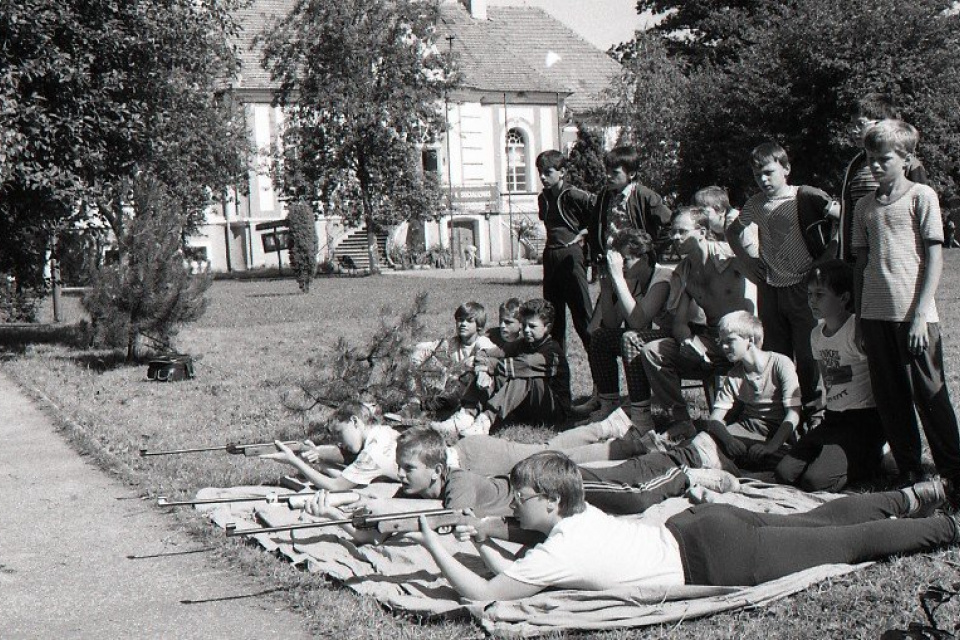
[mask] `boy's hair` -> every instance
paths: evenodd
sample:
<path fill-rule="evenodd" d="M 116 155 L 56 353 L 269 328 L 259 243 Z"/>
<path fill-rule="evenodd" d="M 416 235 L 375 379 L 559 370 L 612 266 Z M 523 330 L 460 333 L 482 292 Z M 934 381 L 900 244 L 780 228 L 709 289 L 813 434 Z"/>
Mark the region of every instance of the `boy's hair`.
<path fill-rule="evenodd" d="M 711 186 L 701 189 L 696 192 L 693 197 L 693 202 L 694 206 L 707 208 L 726 213 L 731 207 L 727 190 L 719 186 Z"/>
<path fill-rule="evenodd" d="M 504 317 L 518 319 L 520 310 L 523 303 L 519 298 L 513 297 L 500 304 L 499 311 L 499 317 L 503 318 Z"/>
<path fill-rule="evenodd" d="M 538 494 L 558 501 L 558 512 L 560 516 L 565 517 L 583 512 L 585 508 L 585 501 L 583 483 L 578 467 L 572 460 L 562 453 L 554 451 L 541 451 L 515 464 L 510 473 L 509 480 L 512 491 L 517 491 L 524 487 L 532 489 Z"/>
<path fill-rule="evenodd" d="M 351 401 L 342 403 L 336 408 L 332 417 L 333 422 L 345 422 L 356 416 L 363 422 L 367 424 L 375 421 L 377 417 L 377 409 L 375 405 L 357 401 L 355 402 Z"/>
<path fill-rule="evenodd" d="M 866 94 L 859 99 L 856 104 L 856 116 L 870 120 L 878 121 L 899 119 L 900 115 L 896 106 L 890 96 L 887 94 L 872 92 Z"/>
<path fill-rule="evenodd" d="M 696 227 L 703 229 L 709 232 L 710 228 L 709 219 L 704 209 L 698 206 L 685 206 L 677 209 L 671 216 L 671 223 L 677 219 L 684 216 L 689 217 Z"/>
<path fill-rule="evenodd" d="M 555 318 L 555 309 L 551 302 L 541 298 L 535 298 L 525 302 L 521 307 L 519 314 L 521 319 L 536 317 L 540 318 L 544 324 L 552 325 Z"/>
<path fill-rule="evenodd" d="M 604 164 L 606 169 L 610 170 L 618 168 L 622 168 L 627 175 L 634 175 L 639 169 L 640 160 L 639 154 L 635 147 L 629 146 L 617 146 L 606 153 L 604 157 Z"/>
<path fill-rule="evenodd" d="M 470 301 L 461 305 L 456 309 L 454 316 L 456 321 L 464 319 L 475 321 L 478 329 L 484 329 L 486 322 L 486 311 L 482 304 Z"/>
<path fill-rule="evenodd" d="M 730 334 L 739 336 L 752 342 L 759 348 L 762 346 L 764 336 L 763 327 L 760 319 L 748 312 L 743 310 L 731 312 L 725 315 L 721 318 L 718 325 L 718 329 L 721 334 Z"/>
<path fill-rule="evenodd" d="M 611 239 L 611 245 L 613 249 L 625 257 L 637 258 L 646 257 L 650 266 L 655 266 L 657 259 L 657 254 L 655 245 L 651 236 L 644 230 L 631 228 L 627 228 L 619 231 L 614 234 Z"/>
<path fill-rule="evenodd" d="M 550 169 L 555 169 L 559 171 L 565 169 L 567 163 L 567 159 L 559 150 L 545 150 L 537 156 L 535 163 L 536 168 L 540 172 L 544 172 Z"/>
<path fill-rule="evenodd" d="M 891 149 L 903 157 L 915 152 L 919 139 L 919 134 L 916 128 L 909 124 L 900 120 L 882 120 L 867 129 L 863 139 L 864 149 L 872 153 L 881 153 L 887 149 Z"/>
<path fill-rule="evenodd" d="M 790 163 L 789 158 L 784 148 L 776 142 L 769 141 L 761 144 L 754 148 L 750 154 L 750 163 L 753 168 L 758 169 L 771 162 L 776 162 L 786 169 L 790 169 Z"/>
<path fill-rule="evenodd" d="M 808 286 L 813 284 L 825 287 L 839 297 L 845 293 L 849 294 L 847 307 L 847 311 L 853 311 L 853 269 L 849 263 L 835 258 L 811 269 L 805 281 Z"/>
<path fill-rule="evenodd" d="M 427 467 L 433 467 L 440 465 L 446 468 L 447 448 L 444 438 L 439 432 L 429 427 L 417 427 L 404 431 L 396 440 L 396 458 L 398 462 L 403 454 L 415 454 L 420 461 Z"/>

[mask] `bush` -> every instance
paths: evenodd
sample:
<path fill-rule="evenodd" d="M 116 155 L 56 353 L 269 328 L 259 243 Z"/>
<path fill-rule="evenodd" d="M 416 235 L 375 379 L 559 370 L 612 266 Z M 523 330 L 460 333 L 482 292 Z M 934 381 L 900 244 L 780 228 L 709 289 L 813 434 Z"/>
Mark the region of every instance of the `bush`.
<path fill-rule="evenodd" d="M 0 323 L 21 322 L 33 323 L 37 321 L 40 304 L 44 295 L 43 289 L 18 286 L 16 279 L 4 274 L 0 274 Z"/>
<path fill-rule="evenodd" d="M 311 206 L 305 203 L 298 203 L 290 206 L 287 218 L 289 229 L 291 246 L 289 252 L 290 261 L 301 292 L 307 293 L 312 279 L 316 272 L 318 240 L 315 223 L 315 216 Z"/>
<path fill-rule="evenodd" d="M 134 215 L 125 222 L 118 236 L 119 259 L 115 264 L 101 266 L 94 274 L 91 290 L 83 297 L 82 304 L 92 318 L 92 344 L 126 349 L 128 361 L 142 360 L 153 352 L 173 351 L 172 341 L 180 324 L 198 319 L 205 312 L 206 302 L 205 293 L 213 280 L 209 273 L 193 274 L 183 255 L 183 230 L 187 219 L 161 184 L 151 177 L 140 177 L 134 186 L 130 208 Z"/>

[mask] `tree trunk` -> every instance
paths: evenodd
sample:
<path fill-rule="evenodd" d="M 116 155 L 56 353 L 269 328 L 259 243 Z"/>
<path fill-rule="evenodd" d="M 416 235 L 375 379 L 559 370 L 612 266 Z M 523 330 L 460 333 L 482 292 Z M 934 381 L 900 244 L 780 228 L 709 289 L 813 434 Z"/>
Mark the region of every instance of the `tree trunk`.
<path fill-rule="evenodd" d="M 379 256 L 374 224 L 370 216 L 366 216 L 365 223 L 367 232 L 368 254 L 371 274 L 380 274 Z"/>

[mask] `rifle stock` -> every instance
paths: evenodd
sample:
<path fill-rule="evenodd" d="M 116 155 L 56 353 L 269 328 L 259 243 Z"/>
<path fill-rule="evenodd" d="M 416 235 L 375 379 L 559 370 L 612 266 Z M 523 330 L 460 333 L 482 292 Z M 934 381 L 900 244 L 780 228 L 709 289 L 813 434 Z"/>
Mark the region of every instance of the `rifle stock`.
<path fill-rule="evenodd" d="M 145 447 L 139 448 L 139 455 L 142 457 L 172 455 L 201 452 L 222 451 L 232 455 L 244 455 L 248 457 L 256 456 L 267 453 L 275 453 L 277 449 L 273 441 L 268 443 L 230 443 L 222 445 L 165 450 L 149 450 Z M 283 443 L 296 452 L 303 450 L 304 444 L 299 441 L 287 441 Z"/>
<path fill-rule="evenodd" d="M 467 516 L 460 511 L 448 509 L 434 509 L 390 514 L 374 515 L 367 513 L 356 514 L 349 518 L 278 526 L 238 530 L 235 523 L 228 523 L 225 527 L 227 537 L 244 536 L 268 533 L 286 532 L 304 529 L 315 529 L 348 524 L 358 529 L 374 529 L 387 534 L 419 531 L 419 517 L 426 517 L 429 527 L 441 533 L 450 533 L 455 526 L 462 524 L 478 525 L 479 519 L 474 516 Z"/>

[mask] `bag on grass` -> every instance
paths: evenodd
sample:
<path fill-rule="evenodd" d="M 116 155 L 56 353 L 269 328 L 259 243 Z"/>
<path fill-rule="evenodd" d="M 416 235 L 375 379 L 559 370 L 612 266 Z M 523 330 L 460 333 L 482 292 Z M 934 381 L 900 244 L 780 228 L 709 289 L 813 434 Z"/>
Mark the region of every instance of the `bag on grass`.
<path fill-rule="evenodd" d="M 184 354 L 168 354 L 170 355 L 159 356 L 154 359 L 149 361 L 147 375 L 148 379 L 163 382 L 184 380 L 194 378 L 193 360 L 191 356 Z"/>

